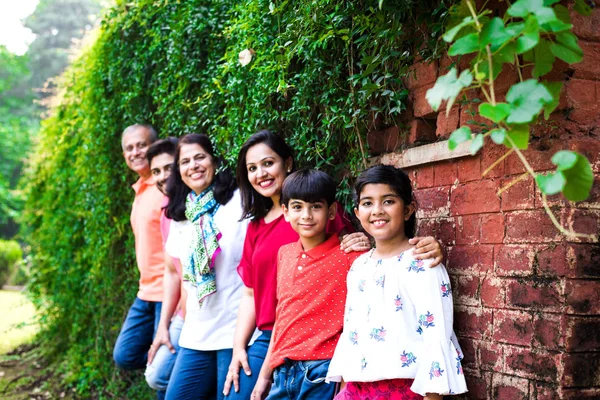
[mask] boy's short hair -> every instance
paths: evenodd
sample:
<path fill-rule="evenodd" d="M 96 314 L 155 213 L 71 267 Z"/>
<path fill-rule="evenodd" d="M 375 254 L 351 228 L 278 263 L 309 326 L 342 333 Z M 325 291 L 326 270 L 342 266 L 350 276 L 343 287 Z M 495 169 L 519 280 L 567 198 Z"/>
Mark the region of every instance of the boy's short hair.
<path fill-rule="evenodd" d="M 332 177 L 326 173 L 318 170 L 310 169 L 301 169 L 291 174 L 285 179 L 280 200 L 280 204 L 287 207 L 291 199 L 296 199 L 312 203 L 321 201 L 325 201 L 328 207 L 332 205 L 335 201 L 336 193 L 336 185 Z"/>
<path fill-rule="evenodd" d="M 175 155 L 176 149 L 178 143 L 178 139 L 174 137 L 169 137 L 162 140 L 158 140 L 153 143 L 148 149 L 146 153 L 146 157 L 149 163 L 151 163 L 152 159 L 160 154 L 167 153 L 173 156 Z"/>

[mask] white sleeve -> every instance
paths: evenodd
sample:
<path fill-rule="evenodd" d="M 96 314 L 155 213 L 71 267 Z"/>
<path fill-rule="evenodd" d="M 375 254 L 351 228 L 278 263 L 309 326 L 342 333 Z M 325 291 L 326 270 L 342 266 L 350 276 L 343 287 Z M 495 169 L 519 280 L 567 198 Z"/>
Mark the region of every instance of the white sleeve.
<path fill-rule="evenodd" d="M 170 225 L 169 232 L 167 240 L 165 244 L 165 249 L 166 253 L 175 258 L 181 259 L 183 255 L 182 250 L 182 243 L 185 242 L 182 238 L 182 222 L 172 220 Z"/>

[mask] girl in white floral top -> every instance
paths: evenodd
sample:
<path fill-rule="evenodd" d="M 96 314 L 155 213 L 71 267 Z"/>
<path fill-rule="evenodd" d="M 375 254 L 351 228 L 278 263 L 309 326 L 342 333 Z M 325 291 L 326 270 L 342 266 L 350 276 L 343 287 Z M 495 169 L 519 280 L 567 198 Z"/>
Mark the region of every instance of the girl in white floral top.
<path fill-rule="evenodd" d="M 375 239 L 376 247 L 353 262 L 347 278 L 348 289 L 343 330 L 328 371 L 328 381 L 339 381 L 343 378 L 347 384 L 334 400 L 374 399 L 403 400 L 422 399 L 441 399 L 443 395 L 465 393 L 467 389 L 461 363 L 463 355 L 453 330 L 453 308 L 450 282 L 445 268 L 427 268 L 428 261 L 415 260 L 411 254 L 408 239 L 414 235 L 416 221 L 411 183 L 407 175 L 400 169 L 382 165 L 369 168 L 361 174 L 356 183 L 357 206 L 355 213 L 364 228 Z"/>

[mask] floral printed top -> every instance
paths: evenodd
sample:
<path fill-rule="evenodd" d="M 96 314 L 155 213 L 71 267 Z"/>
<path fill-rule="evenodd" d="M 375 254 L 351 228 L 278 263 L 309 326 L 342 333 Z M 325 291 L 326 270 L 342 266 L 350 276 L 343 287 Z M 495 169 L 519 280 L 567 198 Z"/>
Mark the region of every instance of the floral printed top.
<path fill-rule="evenodd" d="M 327 376 L 328 381 L 338 381 L 342 378 L 348 382 L 369 382 L 389 379 L 404 378 L 415 379 L 410 390 L 424 396 L 429 392 L 443 395 L 465 393 L 467 389 L 461 363 L 463 355 L 453 330 L 453 307 L 451 289 L 448 275 L 444 267 L 429 268 L 428 261 L 415 260 L 408 251 L 389 259 L 374 259 L 372 250 L 355 260 L 347 276 L 348 290 L 345 309 L 343 332 L 337 345 Z"/>

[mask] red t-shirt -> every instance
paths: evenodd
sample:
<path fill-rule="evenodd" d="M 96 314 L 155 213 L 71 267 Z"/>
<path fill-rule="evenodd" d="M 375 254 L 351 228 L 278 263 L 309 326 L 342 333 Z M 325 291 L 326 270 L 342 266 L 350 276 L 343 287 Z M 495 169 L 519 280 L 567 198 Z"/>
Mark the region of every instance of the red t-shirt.
<path fill-rule="evenodd" d="M 355 259 L 363 253 L 357 252 L 345 253 L 340 247 L 340 241 L 334 233 L 325 242 L 305 253 L 300 242 L 285 245 L 279 250 L 277 278 L 277 305 L 275 327 L 272 339 L 273 345 L 270 366 L 275 368 L 284 363 L 285 358 L 299 361 L 331 359 L 343 329 L 344 310 L 347 291 L 346 282 L 347 273 Z"/>
<path fill-rule="evenodd" d="M 256 316 L 256 324 L 259 330 L 272 330 L 275 321 L 277 276 L 277 255 L 280 248 L 284 245 L 299 241 L 299 236 L 285 220 L 282 215 L 269 223 L 265 223 L 263 219 L 253 221 L 249 224 L 244 244 L 242 259 L 238 267 L 238 272 L 244 284 L 254 290 L 254 297 Z M 335 219 L 328 222 L 327 233 L 339 233 L 345 229 L 351 233 L 353 230 L 351 223 L 344 215 L 342 209 L 338 203 L 338 211 Z"/>

